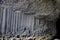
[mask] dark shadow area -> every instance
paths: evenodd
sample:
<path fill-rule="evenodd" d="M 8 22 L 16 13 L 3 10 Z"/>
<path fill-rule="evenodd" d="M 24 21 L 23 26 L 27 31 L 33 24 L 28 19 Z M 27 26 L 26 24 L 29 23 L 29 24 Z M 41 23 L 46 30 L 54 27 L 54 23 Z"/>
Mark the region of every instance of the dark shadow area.
<path fill-rule="evenodd" d="M 4 1 L 0 0 L 0 4 L 4 3 L 2 2 Z"/>
<path fill-rule="evenodd" d="M 58 19 L 57 20 L 56 25 L 57 35 L 56 33 L 56 38 L 59 38 L 60 40 L 60 15 Z"/>
<path fill-rule="evenodd" d="M 1 3 L 2 0 L 0 0 Z"/>
<path fill-rule="evenodd" d="M 60 15 L 56 22 L 56 30 L 57 32 L 56 35 L 52 38 L 55 39 L 57 38 L 60 39 Z"/>

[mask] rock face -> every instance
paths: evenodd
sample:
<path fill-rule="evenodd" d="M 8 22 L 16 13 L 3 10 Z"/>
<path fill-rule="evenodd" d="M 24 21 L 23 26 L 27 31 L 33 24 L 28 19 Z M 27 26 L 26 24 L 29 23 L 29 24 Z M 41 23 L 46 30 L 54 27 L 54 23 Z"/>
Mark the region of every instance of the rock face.
<path fill-rule="evenodd" d="M 60 11 L 59 9 L 58 0 L 54 1 L 56 0 L 4 0 L 6 1 L 2 0 L 0 2 L 0 26 L 1 30 L 0 28 L 0 34 L 2 34 L 2 36 L 12 36 L 19 35 L 21 37 L 27 37 L 34 36 L 32 37 L 38 36 L 42 36 L 46 35 L 53 36 L 56 34 L 56 21 L 59 15 L 59 11 Z"/>

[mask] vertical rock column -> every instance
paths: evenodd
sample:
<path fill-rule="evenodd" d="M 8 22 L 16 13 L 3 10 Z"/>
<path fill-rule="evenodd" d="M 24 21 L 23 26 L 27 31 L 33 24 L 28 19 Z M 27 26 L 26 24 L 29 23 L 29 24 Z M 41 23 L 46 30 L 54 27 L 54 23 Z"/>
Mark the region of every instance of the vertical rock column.
<path fill-rule="evenodd" d="M 19 12 L 11 10 L 13 9 L 8 9 L 7 12 L 8 13 L 7 16 L 7 25 L 6 30 L 6 34 L 11 35 L 12 35 L 12 36 L 17 34 L 20 33 L 21 27 L 21 20 L 22 14 Z"/>
<path fill-rule="evenodd" d="M 6 20 L 7 24 L 5 25 L 7 25 L 6 30 L 6 34 L 8 34 L 9 35 L 12 31 L 12 27 L 13 29 L 12 24 L 13 24 L 12 20 L 13 16 L 12 18 L 13 14 L 13 10 L 9 8 L 7 8 L 7 16 Z M 12 23 L 11 24 L 11 22 L 12 22 Z"/>
<path fill-rule="evenodd" d="M 2 34 L 4 34 L 5 22 L 6 10 L 6 9 L 5 7 L 3 11 L 3 15 L 2 26 Z"/>
<path fill-rule="evenodd" d="M 2 33 L 2 26 L 3 14 L 3 9 L 5 9 L 1 7 L 0 10 L 0 36 Z"/>
<path fill-rule="evenodd" d="M 13 30 L 15 31 L 12 31 L 16 34 L 20 33 L 21 25 L 22 15 L 20 11 L 16 11 L 13 13 L 14 15 L 13 21 L 14 19 L 13 24 Z M 15 25 L 15 26 L 14 27 L 14 25 Z"/>

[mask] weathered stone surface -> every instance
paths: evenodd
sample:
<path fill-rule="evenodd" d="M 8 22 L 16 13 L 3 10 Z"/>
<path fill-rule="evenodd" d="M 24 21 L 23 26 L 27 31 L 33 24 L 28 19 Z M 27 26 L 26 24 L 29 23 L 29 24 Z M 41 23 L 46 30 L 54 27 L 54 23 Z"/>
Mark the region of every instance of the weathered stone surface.
<path fill-rule="evenodd" d="M 59 0 L 54 1 L 56 0 L 52 1 L 54 0 L 4 0 L 6 1 L 2 0 L 2 1 L 4 3 L 0 4 L 0 27 L 1 27 L 0 31 L 1 29 L 0 33 L 4 36 L 10 36 L 17 37 L 15 36 L 19 35 L 19 37 L 32 37 L 41 36 L 48 35 L 49 36 L 50 34 L 51 37 L 55 35 L 56 33 L 56 21 L 59 15 L 60 9 L 59 10 L 60 5 L 59 7 L 59 1 L 58 3 Z"/>

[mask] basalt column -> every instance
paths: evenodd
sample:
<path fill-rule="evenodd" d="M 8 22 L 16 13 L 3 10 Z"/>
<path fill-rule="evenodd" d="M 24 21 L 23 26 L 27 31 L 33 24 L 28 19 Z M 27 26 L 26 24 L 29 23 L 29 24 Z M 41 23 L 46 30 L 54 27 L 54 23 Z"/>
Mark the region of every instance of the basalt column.
<path fill-rule="evenodd" d="M 2 26 L 3 14 L 3 9 L 5 8 L 1 7 L 0 10 L 0 36 L 2 33 Z"/>
<path fill-rule="evenodd" d="M 16 21 L 15 20 L 17 20 L 16 18 L 18 18 L 17 16 L 19 15 L 20 16 L 20 13 L 17 14 L 17 13 L 14 13 L 12 9 L 9 8 L 5 8 L 5 7 L 0 8 L 0 27 L 1 28 L 0 31 L 2 35 L 6 35 L 6 34 L 9 35 L 11 33 L 11 34 L 15 32 L 14 29 L 15 29 L 15 25 L 18 25 L 15 23 Z M 18 27 L 16 26 L 16 27 Z M 20 23 L 20 22 L 19 22 Z M 17 29 L 16 29 L 17 30 Z M 17 32 L 17 31 L 16 32 Z"/>
<path fill-rule="evenodd" d="M 7 8 L 6 9 L 3 14 L 4 16 L 3 15 L 2 27 L 2 35 L 7 35 L 11 36 L 12 34 L 12 36 L 17 34 L 20 33 L 21 27 L 21 20 L 22 14 L 19 12 L 14 12 L 13 9 Z M 4 15 L 4 13 L 5 13 L 5 14 Z"/>

